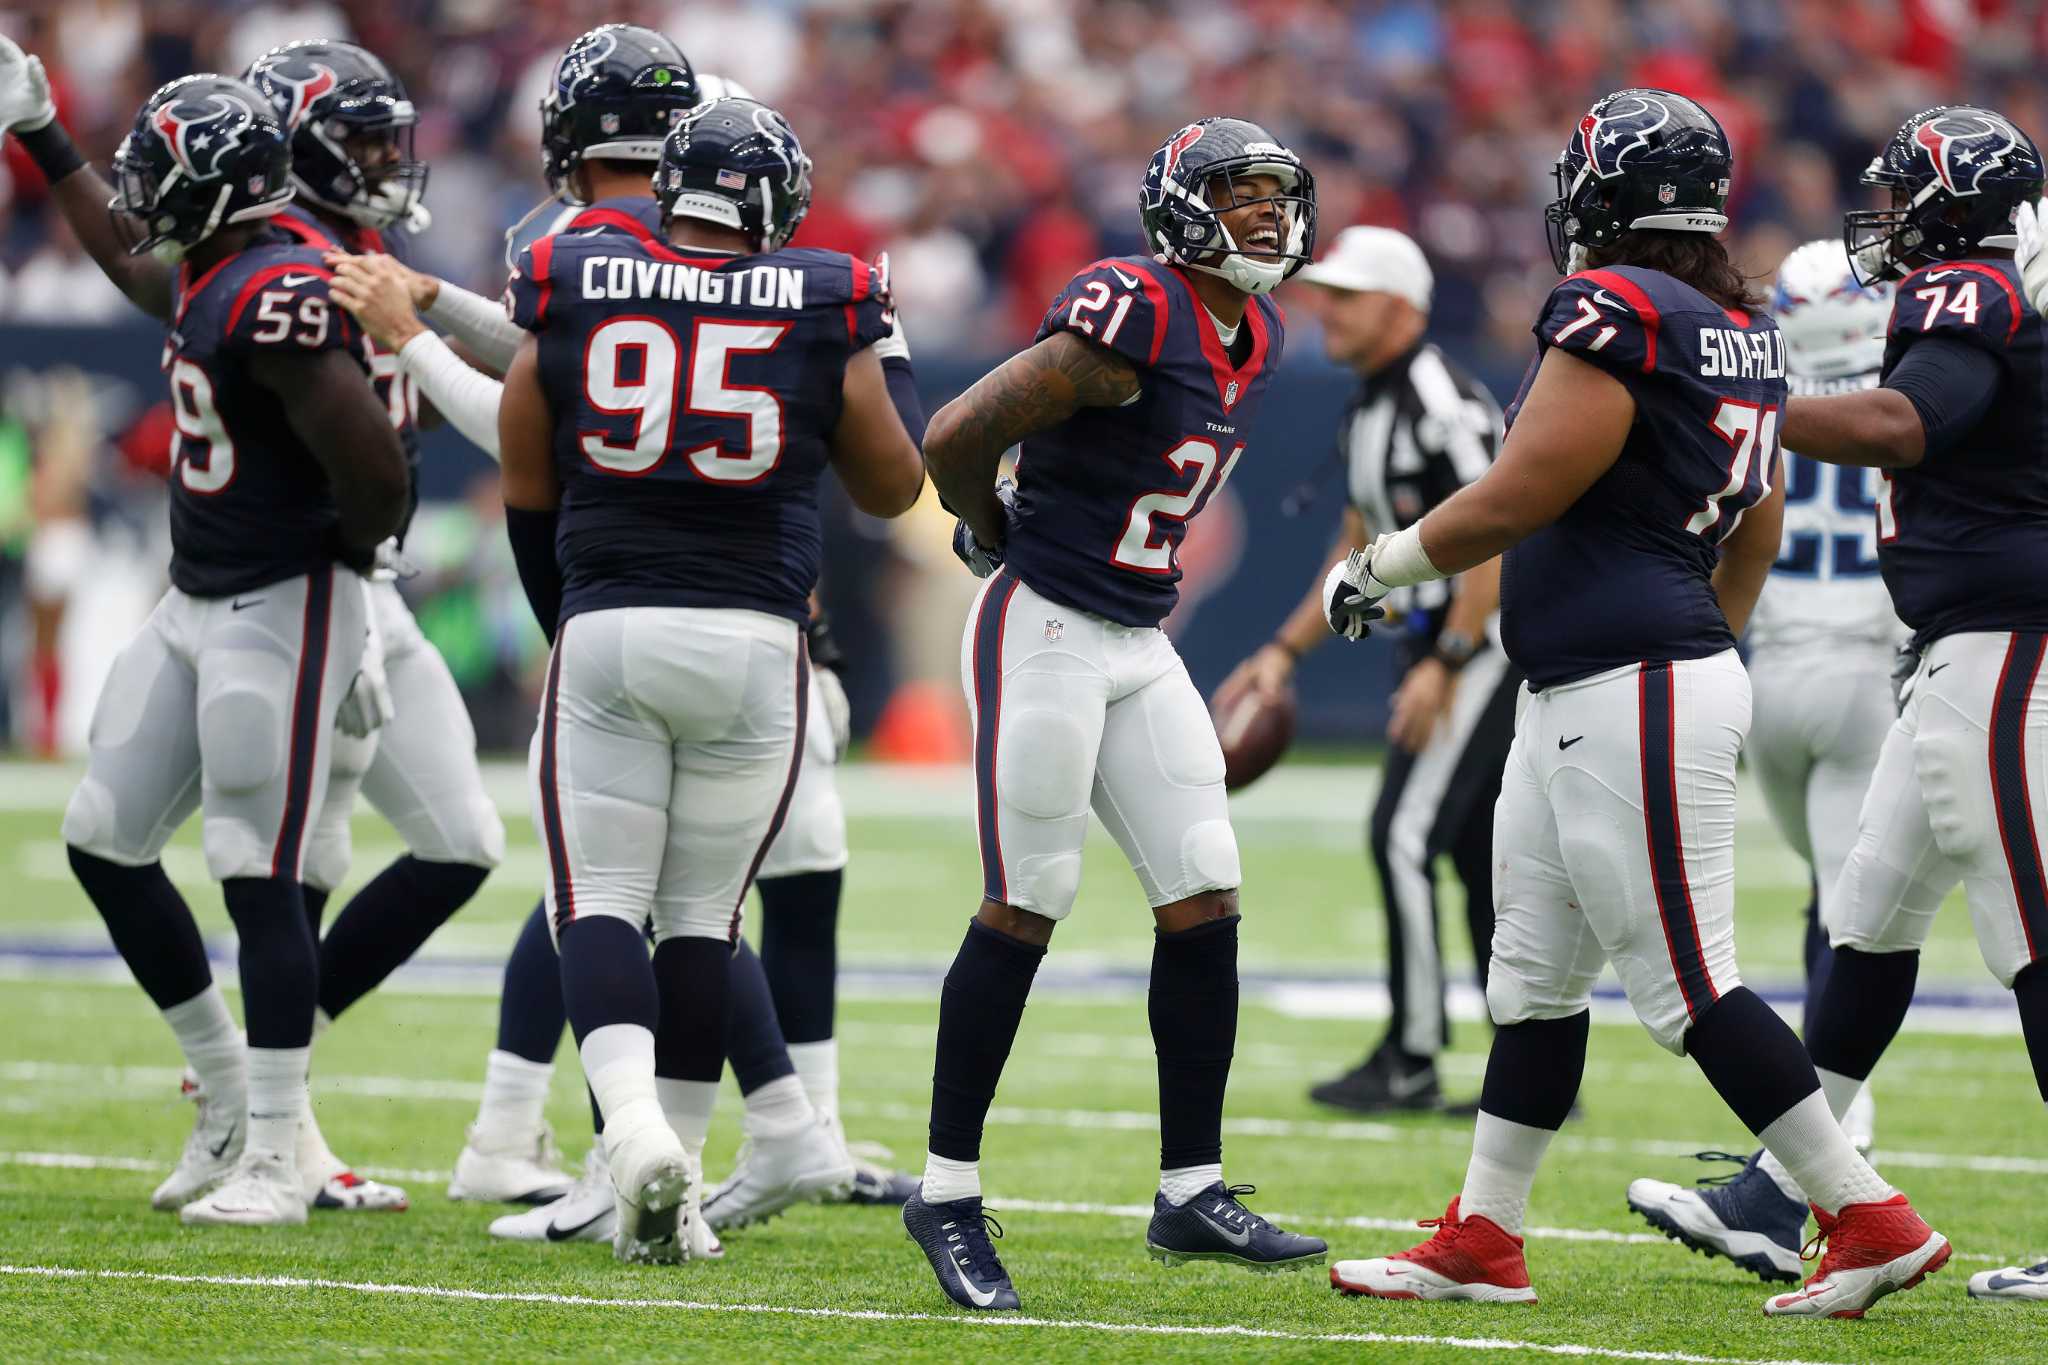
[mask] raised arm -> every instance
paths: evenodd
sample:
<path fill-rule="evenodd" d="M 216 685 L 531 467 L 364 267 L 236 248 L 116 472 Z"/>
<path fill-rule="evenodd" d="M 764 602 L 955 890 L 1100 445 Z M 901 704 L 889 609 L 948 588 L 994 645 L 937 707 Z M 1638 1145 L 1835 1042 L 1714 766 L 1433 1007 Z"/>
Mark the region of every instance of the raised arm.
<path fill-rule="evenodd" d="M 259 383 L 280 396 L 289 424 L 326 471 L 340 517 L 339 534 L 345 558 L 360 567 L 370 564 L 377 545 L 402 527 L 410 496 L 409 475 L 403 451 L 385 406 L 354 359 L 344 350 L 332 348 L 306 352 L 262 351 L 250 355 L 250 370 Z"/>
<path fill-rule="evenodd" d="M 379 345 L 396 354 L 401 368 L 413 377 L 431 404 L 470 441 L 494 459 L 499 459 L 498 414 L 503 386 L 499 380 L 470 366 L 419 319 L 408 281 L 415 273 L 388 255 L 333 252 L 325 258 L 336 274 L 330 291 Z"/>
<path fill-rule="evenodd" d="M 1070 332 L 1060 330 L 1005 362 L 931 417 L 922 455 L 944 503 L 965 521 L 983 546 L 998 547 L 1004 539 L 1003 512 L 994 490 L 996 468 L 1002 453 L 1027 436 L 1052 428 L 1085 407 L 1117 407 L 1139 393 L 1137 370 L 1116 353 Z"/>
<path fill-rule="evenodd" d="M 174 270 L 153 257 L 131 255 L 116 230 L 108 206 L 115 191 L 84 161 L 57 117 L 41 58 L 26 54 L 14 41 L 0 34 L 0 126 L 13 133 L 50 183 L 52 200 L 76 236 L 107 277 L 140 309 L 159 320 L 171 317 Z"/>

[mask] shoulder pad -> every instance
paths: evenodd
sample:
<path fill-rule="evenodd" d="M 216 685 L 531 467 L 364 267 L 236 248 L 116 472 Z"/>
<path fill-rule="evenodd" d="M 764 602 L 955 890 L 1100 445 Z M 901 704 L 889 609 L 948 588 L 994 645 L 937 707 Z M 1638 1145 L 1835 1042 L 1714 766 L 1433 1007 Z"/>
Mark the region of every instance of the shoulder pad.
<path fill-rule="evenodd" d="M 1140 366 L 1156 365 L 1167 333 L 1170 293 L 1160 276 L 1162 268 L 1152 261 L 1131 256 L 1097 261 L 1078 272 L 1054 300 L 1039 327 L 1035 340 L 1041 340 L 1057 331 L 1069 331 L 1107 347 Z"/>
<path fill-rule="evenodd" d="M 2008 346 L 2018 334 L 2025 312 L 2018 287 L 2004 264 L 1977 260 L 1936 263 L 1913 272 L 1897 285 L 1888 332 L 1892 336 L 1944 335 L 1998 349 Z"/>
<path fill-rule="evenodd" d="M 1652 373 L 1656 368 L 1660 312 L 1649 292 L 1637 281 L 1616 269 L 1595 269 L 1568 276 L 1553 289 L 1533 330 L 1543 346 L 1563 349 L 1613 372 Z"/>
<path fill-rule="evenodd" d="M 298 351 L 355 348 L 361 331 L 347 311 L 330 299 L 328 289 L 333 276 L 316 251 L 293 247 L 267 247 L 244 252 L 213 287 L 232 293 L 223 294 L 222 335 L 225 342 L 247 349 Z"/>
<path fill-rule="evenodd" d="M 558 239 L 553 236 L 544 236 L 521 250 L 508 277 L 504 297 L 507 314 L 516 325 L 527 331 L 538 331 L 546 325 L 549 300 L 553 285 L 552 271 Z"/>

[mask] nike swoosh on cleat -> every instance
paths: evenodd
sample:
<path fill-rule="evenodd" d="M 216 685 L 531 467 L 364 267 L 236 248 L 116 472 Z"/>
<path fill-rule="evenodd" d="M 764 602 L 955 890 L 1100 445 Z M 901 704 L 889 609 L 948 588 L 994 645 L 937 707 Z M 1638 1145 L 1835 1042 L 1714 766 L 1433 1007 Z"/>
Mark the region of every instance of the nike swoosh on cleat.
<path fill-rule="evenodd" d="M 1140 287 L 1140 280 L 1125 273 L 1119 269 L 1112 267 L 1112 272 L 1121 283 L 1128 289 L 1136 289 Z"/>
<path fill-rule="evenodd" d="M 579 1233 L 593 1224 L 604 1216 L 604 1210 L 573 1226 L 565 1228 L 551 1220 L 545 1230 L 547 1240 L 557 1242 L 571 1240 Z"/>
<path fill-rule="evenodd" d="M 1198 1209 L 1194 1209 L 1196 1216 L 1226 1241 L 1235 1246 L 1242 1247 L 1247 1246 L 1251 1235 L 1250 1229 L 1235 1232 L 1220 1224 Z"/>
<path fill-rule="evenodd" d="M 965 1262 L 960 1258 L 959 1249 L 955 1248 L 948 1253 L 948 1257 L 958 1272 L 960 1283 L 970 1299 L 979 1307 L 987 1307 L 995 1301 L 996 1290 L 983 1290 L 977 1286 Z"/>
<path fill-rule="evenodd" d="M 1418 1071 L 1405 1076 L 1393 1076 L 1388 1081 L 1388 1090 L 1396 1099 L 1406 1099 L 1427 1090 L 1432 1082 L 1432 1075 L 1425 1071 Z"/>
<path fill-rule="evenodd" d="M 1988 1291 L 2001 1291 L 2014 1288 L 2034 1288 L 2041 1287 L 2042 1281 L 2018 1277 L 2009 1277 L 2002 1274 L 1994 1274 L 1984 1283 Z"/>
<path fill-rule="evenodd" d="M 210 1149 L 211 1155 L 216 1159 L 221 1158 L 238 1130 L 238 1122 L 231 1125 L 228 1133 L 223 1139 L 219 1145 Z"/>

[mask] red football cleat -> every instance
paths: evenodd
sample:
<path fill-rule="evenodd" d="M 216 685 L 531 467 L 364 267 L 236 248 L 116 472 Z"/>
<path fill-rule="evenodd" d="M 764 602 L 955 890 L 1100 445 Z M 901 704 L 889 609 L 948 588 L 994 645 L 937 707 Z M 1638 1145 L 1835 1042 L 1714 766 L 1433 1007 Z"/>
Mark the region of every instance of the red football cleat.
<path fill-rule="evenodd" d="M 1879 1298 L 1912 1287 L 1947 1263 L 1953 1251 L 1948 1241 L 1920 1218 L 1902 1193 L 1883 1202 L 1846 1205 L 1832 1216 L 1815 1207 L 1819 1230 L 1811 1246 L 1823 1242 L 1827 1248 L 1814 1275 L 1797 1291 L 1772 1297 L 1763 1305 L 1766 1315 L 1860 1318 Z"/>
<path fill-rule="evenodd" d="M 1437 1229 L 1430 1240 L 1393 1256 L 1337 1262 L 1331 1269 L 1331 1284 L 1344 1293 L 1391 1299 L 1454 1300 L 1499 1303 L 1536 1303 L 1525 1263 L 1522 1238 L 1510 1235 L 1482 1214 L 1460 1219 L 1458 1198 L 1453 1199 L 1441 1218 L 1420 1221 L 1419 1226 Z"/>

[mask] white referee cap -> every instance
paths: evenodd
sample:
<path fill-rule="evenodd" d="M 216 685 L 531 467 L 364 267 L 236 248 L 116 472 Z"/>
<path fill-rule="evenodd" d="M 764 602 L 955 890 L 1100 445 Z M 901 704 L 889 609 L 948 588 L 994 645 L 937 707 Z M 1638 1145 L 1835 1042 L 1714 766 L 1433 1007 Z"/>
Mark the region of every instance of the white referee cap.
<path fill-rule="evenodd" d="M 1340 231 L 1332 248 L 1319 260 L 1302 269 L 1298 277 L 1305 282 L 1339 290 L 1386 292 L 1405 299 L 1426 314 L 1431 308 L 1434 275 L 1421 249 L 1412 239 L 1397 230 L 1376 226 L 1352 226 Z"/>

